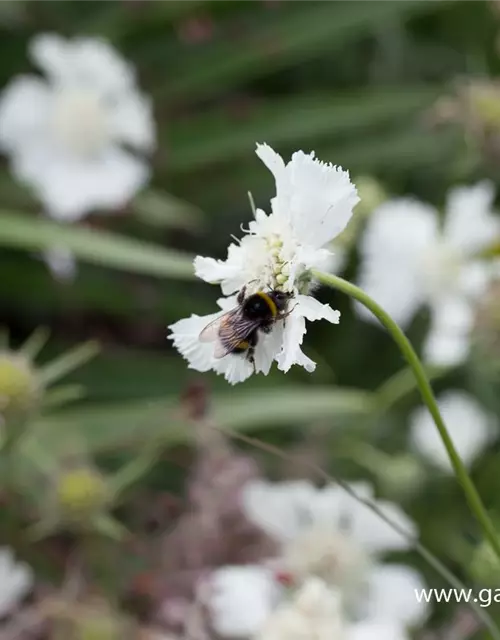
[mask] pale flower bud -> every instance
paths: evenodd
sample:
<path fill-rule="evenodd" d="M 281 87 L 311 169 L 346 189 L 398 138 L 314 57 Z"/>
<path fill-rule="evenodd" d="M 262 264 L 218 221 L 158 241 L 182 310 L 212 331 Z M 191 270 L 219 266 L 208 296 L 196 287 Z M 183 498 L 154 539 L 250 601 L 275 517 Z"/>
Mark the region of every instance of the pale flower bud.
<path fill-rule="evenodd" d="M 40 396 L 40 387 L 30 361 L 20 354 L 4 350 L 0 355 L 0 416 L 7 424 L 12 420 L 22 420 L 30 414 L 37 406 Z"/>
<path fill-rule="evenodd" d="M 59 478 L 56 490 L 57 504 L 62 520 L 85 524 L 94 516 L 99 514 L 104 508 L 110 497 L 104 478 L 96 471 L 90 468 L 84 467 L 64 472 Z"/>

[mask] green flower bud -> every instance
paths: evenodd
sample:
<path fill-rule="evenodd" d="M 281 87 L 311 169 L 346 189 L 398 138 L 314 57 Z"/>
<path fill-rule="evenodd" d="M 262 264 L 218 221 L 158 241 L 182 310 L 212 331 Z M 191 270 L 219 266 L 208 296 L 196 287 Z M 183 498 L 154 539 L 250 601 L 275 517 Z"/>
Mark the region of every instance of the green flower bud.
<path fill-rule="evenodd" d="M 478 583 L 487 587 L 497 587 L 500 582 L 500 561 L 492 547 L 488 542 L 482 542 L 474 551 L 471 564 L 471 575 Z"/>
<path fill-rule="evenodd" d="M 0 355 L 0 416 L 6 423 L 17 420 L 23 420 L 37 407 L 40 397 L 40 386 L 30 361 L 20 354 L 4 350 Z"/>
<path fill-rule="evenodd" d="M 468 95 L 470 107 L 476 116 L 483 125 L 496 129 L 500 129 L 500 88 L 494 84 L 476 83 L 469 87 Z"/>
<path fill-rule="evenodd" d="M 100 474 L 92 469 L 86 467 L 64 472 L 59 478 L 56 491 L 58 508 L 62 519 L 70 522 L 88 524 L 90 519 L 101 512 L 106 505 L 110 496 L 106 482 Z"/>

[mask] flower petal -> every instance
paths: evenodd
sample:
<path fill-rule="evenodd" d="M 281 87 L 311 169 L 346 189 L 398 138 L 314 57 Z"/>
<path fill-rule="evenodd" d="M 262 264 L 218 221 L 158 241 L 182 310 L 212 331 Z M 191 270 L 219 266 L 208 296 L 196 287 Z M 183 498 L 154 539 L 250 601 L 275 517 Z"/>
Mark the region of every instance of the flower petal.
<path fill-rule="evenodd" d="M 19 178 L 31 184 L 37 191 L 49 214 L 58 219 L 67 220 L 76 220 L 89 212 L 100 208 L 113 210 L 124 206 L 147 181 L 149 177 L 149 169 L 145 164 L 128 153 L 117 148 L 110 147 L 94 160 L 86 160 L 60 153 L 55 153 L 53 149 L 41 147 L 36 150 L 29 150 L 16 158 L 14 168 Z"/>
<path fill-rule="evenodd" d="M 492 244 L 500 235 L 500 219 L 492 213 L 492 209 L 494 198 L 494 186 L 491 182 L 483 181 L 472 187 L 462 187 L 451 190 L 447 202 L 447 212 L 444 230 L 445 237 L 452 245 L 461 249 L 470 255 L 479 251 Z"/>
<path fill-rule="evenodd" d="M 223 293 L 227 295 L 240 290 L 245 284 L 245 277 L 244 264 L 245 254 L 240 245 L 230 244 L 228 248 L 228 256 L 226 260 L 218 260 L 208 257 L 197 256 L 194 262 L 195 272 L 196 276 L 209 283 L 213 284 L 220 283 Z"/>
<path fill-rule="evenodd" d="M 33 76 L 19 76 L 7 85 L 0 98 L 0 147 L 7 151 L 14 152 L 45 136 L 45 131 L 47 127 L 48 110 L 50 105 L 50 96 L 49 89 L 46 83 Z"/>
<path fill-rule="evenodd" d="M 297 312 L 308 320 L 313 321 L 324 319 L 334 324 L 339 324 L 340 320 L 340 312 L 332 309 L 329 305 L 320 303 L 319 301 L 311 296 L 301 295 L 297 295 L 293 302 L 297 305 Z"/>
<path fill-rule="evenodd" d="M 169 327 L 171 333 L 168 337 L 173 343 L 182 356 L 188 360 L 189 367 L 198 371 L 205 372 L 211 370 L 214 365 L 214 347 L 213 343 L 208 343 L 200 342 L 199 337 L 202 330 L 211 322 L 222 315 L 225 312 L 220 312 L 204 316 L 192 315 L 191 317 L 180 320 Z"/>
<path fill-rule="evenodd" d="M 395 504 L 382 500 L 376 500 L 373 496 L 373 489 L 367 482 L 351 483 L 350 488 L 360 498 L 374 503 L 379 511 L 408 535 L 402 535 L 386 522 L 376 513 L 340 487 L 329 485 L 323 489 L 323 496 L 319 495 L 313 503 L 315 521 L 325 521 L 329 511 L 336 522 L 337 526 L 343 525 L 346 530 L 365 550 L 376 553 L 409 548 L 412 544 L 411 539 L 416 535 L 416 527 L 409 517 Z"/>
<path fill-rule="evenodd" d="M 313 372 L 317 364 L 306 356 L 302 351 L 300 347 L 303 341 L 306 330 L 305 318 L 298 311 L 294 311 L 287 317 L 283 333 L 282 344 L 281 351 L 277 354 L 276 359 L 279 369 L 284 372 L 288 372 L 292 365 L 297 364 L 302 366 L 309 372 Z"/>
<path fill-rule="evenodd" d="M 118 100 L 111 110 L 109 123 L 112 139 L 124 144 L 127 144 L 143 152 L 152 152 L 155 146 L 155 126 L 151 100 L 147 97 L 142 95 L 137 91 L 131 91 Z"/>
<path fill-rule="evenodd" d="M 373 569 L 369 578 L 369 597 L 367 601 L 368 609 L 366 613 L 368 618 L 379 618 L 401 623 L 406 626 L 420 625 L 425 619 L 428 611 L 428 604 L 424 600 L 420 601 L 415 597 L 415 592 L 426 588 L 420 573 L 404 565 L 379 564 Z"/>
<path fill-rule="evenodd" d="M 97 90 L 104 96 L 115 96 L 129 91 L 135 80 L 135 74 L 131 65 L 121 58 L 115 49 L 104 40 L 97 38 L 80 38 L 69 40 L 53 34 L 43 34 L 35 37 L 31 43 L 30 52 L 33 59 L 45 72 L 51 80 L 59 84 L 70 85 Z"/>
<path fill-rule="evenodd" d="M 484 411 L 474 398 L 460 391 L 451 391 L 439 397 L 438 404 L 445 423 L 455 446 L 461 458 L 466 465 L 470 466 L 474 460 L 486 447 L 490 442 L 496 431 L 496 421 Z M 414 449 L 432 463 L 447 472 L 452 472 L 452 467 L 447 453 L 431 416 L 426 408 L 420 407 L 412 415 L 410 419 L 410 440 Z"/>
<path fill-rule="evenodd" d="M 424 345 L 424 357 L 428 363 L 438 366 L 448 367 L 460 365 L 467 357 L 470 349 L 470 336 L 474 321 L 474 310 L 464 297 L 451 296 L 440 300 L 433 308 L 431 328 Z"/>
<path fill-rule="evenodd" d="M 275 484 L 269 483 L 262 480 L 254 480 L 247 483 L 242 493 L 242 507 L 247 518 L 269 535 L 281 542 L 293 539 L 300 533 L 303 523 L 302 518 L 307 512 L 309 504 L 315 494 L 315 490 L 311 483 L 304 481 L 294 481 Z"/>
<path fill-rule="evenodd" d="M 422 255 L 437 238 L 437 218 L 434 209 L 416 201 L 402 199 L 386 203 L 373 212 L 369 220 L 360 248 L 362 260 L 360 269 L 359 286 L 372 297 L 401 325 L 407 326 L 419 306 L 425 300 L 420 276 Z M 360 316 L 367 320 L 378 322 L 373 314 L 360 304 L 355 304 L 356 308 Z"/>
<path fill-rule="evenodd" d="M 381 620 L 375 619 L 360 622 L 350 625 L 347 629 L 345 640 L 410 640 L 410 636 L 402 624 L 389 620 Z"/>
<path fill-rule="evenodd" d="M 248 565 L 249 566 L 226 566 L 214 571 L 209 580 L 210 595 L 207 604 L 212 626 L 217 634 L 224 638 L 228 637 L 232 638 L 249 637 L 258 632 L 266 621 L 279 601 L 281 594 L 281 587 L 274 581 L 272 572 L 265 567 Z"/>

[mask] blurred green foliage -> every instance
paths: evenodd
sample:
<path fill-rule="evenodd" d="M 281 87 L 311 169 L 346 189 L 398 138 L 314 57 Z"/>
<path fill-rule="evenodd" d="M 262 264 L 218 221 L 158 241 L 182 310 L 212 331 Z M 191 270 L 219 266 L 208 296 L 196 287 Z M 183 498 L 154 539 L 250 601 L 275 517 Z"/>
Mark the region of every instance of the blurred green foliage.
<path fill-rule="evenodd" d="M 463 77 L 495 77 L 500 71 L 496 47 L 500 23 L 488 2 L 439 0 L 239 1 L 186 0 L 155 2 L 143 0 L 67 2 L 0 2 L 0 85 L 28 69 L 27 44 L 33 35 L 42 31 L 107 37 L 138 69 L 141 87 L 152 96 L 159 135 L 151 186 L 118 216 L 92 215 L 88 227 L 63 228 L 38 216 L 38 204 L 9 175 L 6 161 L 0 167 L 0 299 L 1 321 L 10 327 L 13 342 L 19 344 L 41 323 L 53 330 L 46 358 L 66 345 L 90 338 L 100 340 L 103 352 L 68 378 L 69 383 L 86 387 L 86 399 L 38 420 L 35 440 L 26 444 L 27 452 L 41 442 L 54 454 L 68 435 L 83 433 L 89 452 L 103 454 L 163 436 L 174 445 L 191 440 L 185 424 L 170 414 L 193 374 L 166 340 L 167 325 L 191 313 L 210 313 L 215 307 L 217 289 L 193 280 L 189 259 L 196 254 L 223 257 L 230 237 L 252 215 L 246 192 L 251 191 L 258 206 L 268 210 L 274 187 L 270 175 L 254 154 L 255 142 L 269 142 L 285 157 L 300 147 L 349 170 L 353 178 L 370 175 L 391 195 L 409 194 L 440 205 L 449 186 L 488 176 L 500 184 L 497 173 L 466 140 L 461 127 L 433 126 L 431 111 L 439 98 L 454 93 L 455 83 Z M 314 423 L 333 429 L 327 464 L 346 477 L 364 472 L 338 454 L 346 425 L 357 435 L 393 455 L 406 449 L 405 420 L 418 398 L 413 384 L 404 381 L 382 412 L 379 406 L 391 391 L 381 385 L 404 367 L 400 354 L 385 333 L 354 318 L 349 300 L 324 290 L 318 296 L 343 312 L 339 327 L 319 323 L 308 330 L 306 351 L 319 363 L 314 376 L 296 368 L 285 377 L 274 370 L 268 378 L 256 377 L 235 390 L 211 373 L 203 376 L 214 390 L 214 419 L 225 429 L 255 429 L 281 445 L 300 439 Z M 462 550 L 478 543 L 478 532 L 453 481 L 444 478 L 407 505 L 423 531 L 423 540 L 463 575 Z M 70 246 L 81 263 L 74 283 L 55 282 L 37 253 L 55 240 Z M 469 388 L 498 413 L 498 378 L 480 377 L 473 365 L 436 380 L 437 388 L 453 385 Z M 489 508 L 500 509 L 497 453 L 474 473 Z M 409 333 L 417 348 L 426 328 L 425 311 L 415 321 Z M 435 575 L 420 559 L 416 561 L 435 586 L 439 586 Z M 347 278 L 356 274 L 355 250 L 347 268 Z"/>

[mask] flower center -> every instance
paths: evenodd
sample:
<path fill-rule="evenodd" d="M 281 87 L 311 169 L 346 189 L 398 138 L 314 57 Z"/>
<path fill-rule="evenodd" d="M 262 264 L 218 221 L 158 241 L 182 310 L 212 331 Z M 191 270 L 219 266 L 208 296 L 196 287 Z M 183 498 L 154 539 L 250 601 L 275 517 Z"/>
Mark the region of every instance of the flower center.
<path fill-rule="evenodd" d="M 69 151 L 79 156 L 87 157 L 95 155 L 104 147 L 109 140 L 109 130 L 106 109 L 99 96 L 91 91 L 76 89 L 67 89 L 59 92 L 55 101 L 52 124 L 54 133 L 59 142 Z"/>
<path fill-rule="evenodd" d="M 421 272 L 424 282 L 424 286 L 428 296 L 432 299 L 437 298 L 457 288 L 462 264 L 462 257 L 456 249 L 444 243 L 439 243 L 426 251 L 422 257 Z"/>

